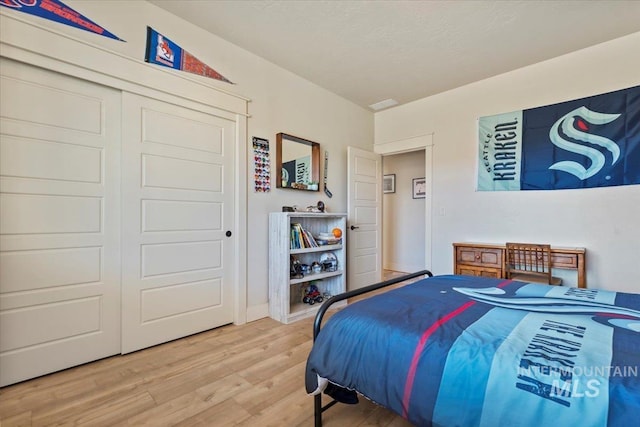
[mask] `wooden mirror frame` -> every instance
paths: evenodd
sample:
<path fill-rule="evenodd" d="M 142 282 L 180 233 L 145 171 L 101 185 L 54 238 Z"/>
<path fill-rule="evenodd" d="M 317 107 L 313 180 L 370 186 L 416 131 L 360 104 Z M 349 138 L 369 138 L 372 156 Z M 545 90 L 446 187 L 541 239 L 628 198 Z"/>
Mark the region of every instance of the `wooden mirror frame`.
<path fill-rule="evenodd" d="M 320 144 L 312 141 L 284 133 L 278 133 L 276 136 L 276 187 L 308 191 L 319 191 L 320 187 Z M 294 187 L 282 187 L 282 168 L 283 164 L 282 159 L 282 152 L 283 140 L 287 140 L 307 145 L 311 147 L 311 182 L 317 182 L 317 187 L 313 189 L 302 187 L 302 185 Z"/>

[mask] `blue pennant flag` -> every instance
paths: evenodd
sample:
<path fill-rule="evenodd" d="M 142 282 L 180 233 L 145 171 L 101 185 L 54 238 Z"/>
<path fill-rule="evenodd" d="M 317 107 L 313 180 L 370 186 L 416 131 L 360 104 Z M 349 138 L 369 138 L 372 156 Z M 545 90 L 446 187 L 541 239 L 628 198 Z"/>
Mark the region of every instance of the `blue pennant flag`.
<path fill-rule="evenodd" d="M 0 0 L 0 5 L 17 11 L 22 12 L 67 25 L 97 34 L 120 41 L 124 41 L 94 22 L 58 0 Z"/>
<path fill-rule="evenodd" d="M 145 57 L 146 62 L 169 67 L 174 69 L 215 79 L 228 83 L 233 84 L 233 83 L 215 70 L 201 61 L 171 40 L 150 27 L 147 27 L 147 39 Z"/>

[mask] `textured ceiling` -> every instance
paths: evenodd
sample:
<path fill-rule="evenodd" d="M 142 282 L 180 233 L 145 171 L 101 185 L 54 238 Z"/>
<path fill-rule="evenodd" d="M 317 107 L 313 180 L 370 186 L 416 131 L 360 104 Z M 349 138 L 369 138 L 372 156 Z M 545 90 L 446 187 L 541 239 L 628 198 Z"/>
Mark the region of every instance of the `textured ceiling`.
<path fill-rule="evenodd" d="M 640 31 L 640 1 L 325 1 L 272 1 L 239 1 L 151 0 L 154 4 L 238 46 L 280 66 L 364 107 L 392 97 L 402 104 L 632 33 Z"/>

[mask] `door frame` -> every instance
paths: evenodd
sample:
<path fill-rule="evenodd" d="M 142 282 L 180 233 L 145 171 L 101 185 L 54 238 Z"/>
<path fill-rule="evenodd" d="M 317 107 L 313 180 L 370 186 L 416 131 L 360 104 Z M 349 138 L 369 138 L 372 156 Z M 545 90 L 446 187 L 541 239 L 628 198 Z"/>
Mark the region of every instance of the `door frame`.
<path fill-rule="evenodd" d="M 215 87 L 176 71 L 154 66 L 122 54 L 55 30 L 0 11 L 0 19 L 3 30 L 0 45 L 1 58 L 7 58 L 123 91 L 162 101 L 186 106 L 193 105 L 236 123 L 234 208 L 235 224 L 234 235 L 238 238 L 235 250 L 234 324 L 244 324 L 247 320 L 247 152 L 247 105 L 250 99 Z M 110 70 L 108 75 L 104 70 Z"/>
<path fill-rule="evenodd" d="M 425 178 L 427 193 L 425 200 L 425 269 L 432 270 L 432 250 L 433 192 L 433 133 L 429 133 L 412 137 L 400 139 L 382 143 L 374 144 L 373 151 L 374 153 L 382 155 L 384 163 L 384 157 L 408 152 L 424 150 L 425 154 Z M 383 215 L 382 222 L 383 227 L 385 219 Z M 382 245 L 384 249 L 384 240 Z"/>

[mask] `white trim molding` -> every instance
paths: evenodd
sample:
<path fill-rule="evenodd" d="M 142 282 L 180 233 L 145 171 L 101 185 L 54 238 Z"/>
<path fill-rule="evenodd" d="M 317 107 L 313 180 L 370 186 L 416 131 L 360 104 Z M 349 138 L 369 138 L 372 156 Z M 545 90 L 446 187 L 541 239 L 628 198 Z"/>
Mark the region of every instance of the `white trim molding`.
<path fill-rule="evenodd" d="M 393 154 L 398 154 L 423 149 L 428 146 L 433 145 L 433 134 L 431 133 L 391 141 L 374 144 L 374 153 L 384 155 Z"/>
<path fill-rule="evenodd" d="M 201 82 L 183 73 L 165 68 L 151 66 L 144 62 L 34 23 L 0 10 L 0 49 L 2 56 L 77 77 L 93 81 L 100 84 L 147 96 L 149 91 L 173 95 L 208 106 L 214 106 L 219 109 L 235 114 L 247 115 L 247 104 L 250 99 Z"/>

